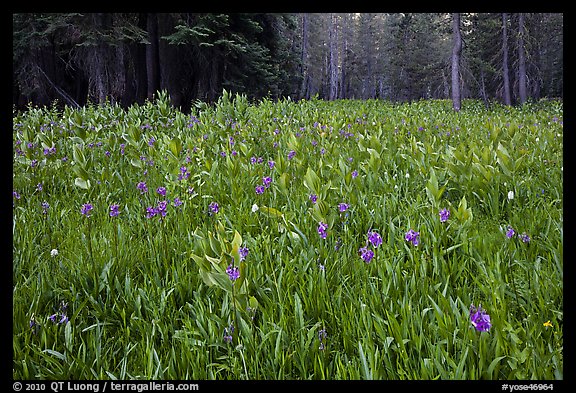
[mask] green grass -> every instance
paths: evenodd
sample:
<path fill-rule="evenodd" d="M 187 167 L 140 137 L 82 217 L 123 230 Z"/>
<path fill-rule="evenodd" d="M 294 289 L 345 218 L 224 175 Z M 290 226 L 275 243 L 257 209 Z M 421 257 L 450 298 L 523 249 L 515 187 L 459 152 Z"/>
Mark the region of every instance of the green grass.
<path fill-rule="evenodd" d="M 13 209 L 13 379 L 563 379 L 563 103 L 548 100 L 519 107 L 492 106 L 489 110 L 478 101 L 465 101 L 461 112 L 453 113 L 449 101 L 421 101 L 405 105 L 373 100 L 248 102 L 244 96 L 226 94 L 214 105 L 197 103 L 193 115 L 172 110 L 166 97 L 124 110 L 114 105 L 90 106 L 79 109 L 33 108 L 13 115 L 13 190 L 18 193 Z M 469 320 L 470 305 L 481 305 L 491 317 L 492 328 L 486 332 L 476 331 Z M 379 231 L 383 241 L 368 264 L 358 255 L 370 229 Z M 146 208 L 168 198 L 167 216 L 146 218 Z M 410 228 L 420 232 L 420 245 L 414 246 L 403 238 Z M 224 270 L 231 264 L 240 268 L 240 278 L 232 282 Z M 269 175 L 273 181 L 261 196 L 254 190 Z M 442 224 L 438 214 L 441 208 L 450 208 L 450 219 Z M 95 206 L 89 218 L 79 212 L 85 202 Z M 329 225 L 325 240 L 317 232 L 319 221 Z M 120 215 L 110 218 L 109 207 L 119 203 Z M 211 201 L 220 204 L 218 213 L 208 213 Z M 144 180 L 149 188 L 144 194 L 135 186 Z M 517 232 L 513 239 L 505 237 L 508 225 Z M 351 205 L 344 213 L 337 208 L 342 201 Z M 240 258 L 239 247 L 250 249 L 245 259 Z M 233 325 L 232 343 L 223 339 Z M 168 190 L 164 198 L 155 191 L 161 186 Z M 310 201 L 310 194 L 319 195 L 316 205 Z M 173 203 L 177 196 L 184 203 L 176 208 Z M 53 147 L 57 152 L 45 155 L 43 150 Z M 188 177 L 178 180 L 184 166 Z M 531 236 L 525 244 L 518 235 Z M 42 201 L 50 205 L 43 215 Z M 64 314 L 68 322 L 57 323 Z"/>

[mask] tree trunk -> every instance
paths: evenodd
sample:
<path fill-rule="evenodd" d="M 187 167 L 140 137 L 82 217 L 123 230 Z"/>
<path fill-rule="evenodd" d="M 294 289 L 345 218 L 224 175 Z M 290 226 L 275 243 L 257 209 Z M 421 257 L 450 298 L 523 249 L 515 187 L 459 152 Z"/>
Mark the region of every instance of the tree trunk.
<path fill-rule="evenodd" d="M 366 67 L 366 74 L 364 80 L 364 84 L 363 88 L 364 92 L 363 98 L 368 99 L 374 98 L 374 86 L 373 63 L 374 56 L 373 51 L 373 36 L 372 32 L 373 14 L 368 14 L 365 21 L 366 25 L 365 33 L 363 39 L 363 46 L 365 51 Z"/>
<path fill-rule="evenodd" d="M 300 91 L 299 95 L 301 99 L 302 98 L 309 99 L 309 88 L 308 65 L 308 41 L 309 21 L 309 17 L 307 13 L 303 13 L 301 17 L 302 19 L 302 39 L 301 62 L 301 75 L 302 79 L 300 87 Z"/>
<path fill-rule="evenodd" d="M 158 25 L 158 21 L 157 14 L 153 13 L 149 13 L 147 19 L 148 42 L 150 42 L 146 49 L 147 88 L 147 97 L 150 101 L 155 97 L 156 92 L 160 90 L 160 69 L 159 48 Z"/>
<path fill-rule="evenodd" d="M 508 53 L 508 49 L 507 40 L 508 42 L 507 33 L 507 20 L 508 18 L 507 13 L 502 13 L 502 38 L 503 42 L 502 46 L 503 58 L 503 72 L 504 104 L 509 106 L 512 104 L 511 101 L 510 85 L 509 76 Z"/>
<path fill-rule="evenodd" d="M 526 66 L 524 40 L 525 34 L 524 13 L 519 13 L 518 22 L 519 23 L 518 30 L 518 72 L 519 94 L 520 104 L 524 104 L 527 99 Z"/>
<path fill-rule="evenodd" d="M 337 98 L 338 88 L 338 74 L 337 31 L 337 17 L 335 14 L 331 14 L 329 32 L 329 100 L 334 100 Z"/>
<path fill-rule="evenodd" d="M 347 97 L 346 85 L 347 79 L 347 68 L 348 52 L 348 38 L 350 34 L 349 21 L 350 15 L 346 13 L 343 17 L 342 40 L 342 47 L 341 51 L 342 57 L 340 70 L 339 81 L 340 90 L 339 93 L 339 98 L 343 99 Z"/>
<path fill-rule="evenodd" d="M 462 40 L 460 28 L 460 13 L 453 13 L 453 38 L 452 61 L 451 60 L 452 68 L 452 95 L 453 109 L 458 112 L 461 108 L 461 96 L 459 70 L 462 47 Z"/>

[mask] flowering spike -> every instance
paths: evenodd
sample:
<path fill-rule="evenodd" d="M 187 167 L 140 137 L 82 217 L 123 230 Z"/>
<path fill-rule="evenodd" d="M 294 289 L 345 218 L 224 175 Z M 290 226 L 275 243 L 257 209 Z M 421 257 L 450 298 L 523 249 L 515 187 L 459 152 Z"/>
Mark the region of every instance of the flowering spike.
<path fill-rule="evenodd" d="M 479 331 L 487 331 L 491 328 L 491 324 L 490 317 L 481 306 L 476 307 L 472 304 L 470 308 L 470 320 L 473 326 Z"/>

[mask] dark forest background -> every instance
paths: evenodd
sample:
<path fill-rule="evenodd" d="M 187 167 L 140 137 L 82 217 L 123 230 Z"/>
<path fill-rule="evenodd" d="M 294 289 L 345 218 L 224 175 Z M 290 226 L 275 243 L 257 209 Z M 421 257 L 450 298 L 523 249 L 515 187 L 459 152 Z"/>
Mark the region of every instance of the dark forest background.
<path fill-rule="evenodd" d="M 173 105 L 187 112 L 195 101 L 214 102 L 225 90 L 244 94 L 254 100 L 265 97 L 276 99 L 289 97 L 295 100 L 315 97 L 328 100 L 377 98 L 400 102 L 438 98 L 473 98 L 513 105 L 544 98 L 563 98 L 563 13 L 237 13 L 227 14 L 205 13 L 14 13 L 13 17 L 13 103 L 16 109 L 24 109 L 31 105 L 65 105 L 77 107 L 92 103 L 110 103 L 126 106 L 152 99 L 160 91 L 167 91 Z"/>

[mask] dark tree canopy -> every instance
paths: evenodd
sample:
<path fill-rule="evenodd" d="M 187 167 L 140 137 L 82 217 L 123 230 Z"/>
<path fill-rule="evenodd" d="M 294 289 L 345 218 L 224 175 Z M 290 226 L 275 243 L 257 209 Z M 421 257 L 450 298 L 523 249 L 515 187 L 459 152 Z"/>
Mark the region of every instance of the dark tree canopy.
<path fill-rule="evenodd" d="M 248 13 L 216 14 L 205 13 L 13 13 L 13 104 L 21 110 L 28 105 L 50 105 L 55 103 L 72 106 L 109 102 L 127 106 L 153 98 L 159 91 L 167 91 L 174 105 L 187 110 L 195 100 L 212 102 L 225 90 L 245 94 L 251 99 L 288 97 L 298 99 L 316 96 L 323 99 L 358 98 L 363 99 L 378 98 L 396 101 L 410 101 L 429 98 L 452 99 L 452 73 L 454 69 L 452 14 L 439 13 L 343 13 L 312 14 Z M 461 13 L 458 71 L 461 99 L 476 98 L 513 105 L 543 98 L 561 98 L 563 94 L 563 13 Z"/>

